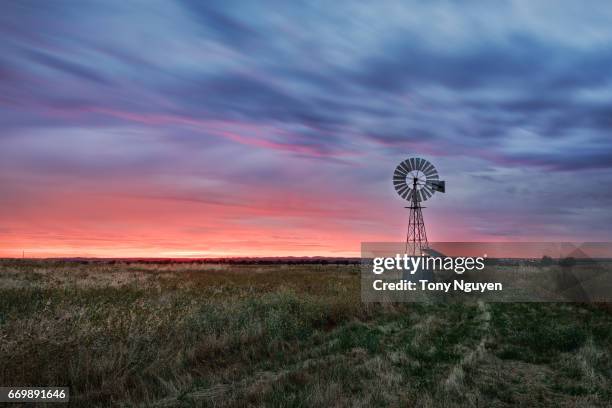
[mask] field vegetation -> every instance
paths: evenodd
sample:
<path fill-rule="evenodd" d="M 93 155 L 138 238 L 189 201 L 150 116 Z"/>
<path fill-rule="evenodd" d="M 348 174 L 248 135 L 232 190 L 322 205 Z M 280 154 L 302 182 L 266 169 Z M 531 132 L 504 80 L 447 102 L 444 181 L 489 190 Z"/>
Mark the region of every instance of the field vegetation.
<path fill-rule="evenodd" d="M 264 406 L 275 407 L 387 407 L 539 406 L 544 407 L 612 406 L 612 317 L 608 311 L 592 305 L 558 304 L 365 304 L 360 301 L 359 265 L 262 265 L 118 262 L 81 262 L 6 260 L 0 263 L 0 384 L 6 386 L 70 386 L 71 406 L 222 407 Z"/>

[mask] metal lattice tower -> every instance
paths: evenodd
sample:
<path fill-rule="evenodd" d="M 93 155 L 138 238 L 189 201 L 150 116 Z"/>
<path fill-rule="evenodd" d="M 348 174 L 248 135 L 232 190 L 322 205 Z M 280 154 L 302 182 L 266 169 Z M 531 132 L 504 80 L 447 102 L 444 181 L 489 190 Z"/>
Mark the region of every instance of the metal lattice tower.
<path fill-rule="evenodd" d="M 417 200 L 416 195 L 413 195 L 411 206 L 405 208 L 410 210 L 405 250 L 406 254 L 414 256 L 419 256 L 424 253 L 424 250 L 428 249 L 428 242 L 425 225 L 422 213 L 422 208 L 419 201 Z M 417 185 L 417 178 L 414 178 L 413 185 L 416 190 Z"/>
<path fill-rule="evenodd" d="M 404 207 L 410 209 L 408 228 L 406 239 L 406 245 L 405 249 L 407 254 L 415 256 L 420 256 L 429 246 L 422 211 L 422 207 L 420 203 L 428 199 L 437 191 L 445 193 L 445 181 L 439 180 L 437 171 L 433 165 L 425 159 L 415 158 L 411 158 L 404 161 L 397 166 L 393 178 L 394 185 L 398 194 L 404 199 L 410 202 L 410 207 Z"/>

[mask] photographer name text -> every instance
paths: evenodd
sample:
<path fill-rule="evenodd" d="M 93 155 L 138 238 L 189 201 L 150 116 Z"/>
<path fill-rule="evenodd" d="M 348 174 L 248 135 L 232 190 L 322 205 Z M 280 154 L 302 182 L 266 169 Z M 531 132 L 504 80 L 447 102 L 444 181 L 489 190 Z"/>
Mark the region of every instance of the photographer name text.
<path fill-rule="evenodd" d="M 426 280 L 411 281 L 405 280 L 401 280 L 394 282 L 386 282 L 382 280 L 375 280 L 373 283 L 374 290 L 379 291 L 418 291 L 416 290 L 427 291 L 442 292 L 447 293 L 451 291 L 462 291 L 467 293 L 472 292 L 502 291 L 503 287 L 501 283 L 481 282 L 466 282 L 463 280 L 455 280 L 452 282 L 433 282 Z"/>

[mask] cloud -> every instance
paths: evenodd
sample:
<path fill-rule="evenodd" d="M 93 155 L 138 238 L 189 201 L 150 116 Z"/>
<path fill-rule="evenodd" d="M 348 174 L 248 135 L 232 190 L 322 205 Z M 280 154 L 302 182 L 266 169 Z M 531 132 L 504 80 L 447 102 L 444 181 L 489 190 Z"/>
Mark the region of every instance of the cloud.
<path fill-rule="evenodd" d="M 45 66 L 77 77 L 81 79 L 89 80 L 102 85 L 107 85 L 110 83 L 104 77 L 93 70 L 72 62 L 41 52 L 31 50 L 27 52 L 28 57 L 33 61 Z"/>
<path fill-rule="evenodd" d="M 357 247 L 360 238 L 395 237 L 401 228 L 391 214 L 397 201 L 388 179 L 396 163 L 410 155 L 428 157 L 449 181 L 449 193 L 433 201 L 461 228 L 437 224 L 441 236 L 459 233 L 480 238 L 516 235 L 512 220 L 539 225 L 524 236 L 567 236 L 567 231 L 597 231 L 597 237 L 609 237 L 589 214 L 601 214 L 611 200 L 600 188 L 611 180 L 612 74 L 610 11 L 603 2 L 584 9 L 571 3 L 515 1 L 497 5 L 405 2 L 315 4 L 310 2 L 233 3 L 184 1 L 137 4 L 113 1 L 102 4 L 56 2 L 44 5 L 22 2 L 9 4 L 0 18 L 0 98 L 2 191 L 20 191 L 23 180 L 48 185 L 67 185 L 86 194 L 88 180 L 95 180 L 98 193 L 125 194 L 128 190 L 143 197 L 175 197 L 212 202 L 232 202 L 239 190 L 264 213 L 271 185 L 288 196 L 337 203 L 345 199 L 369 207 L 359 211 L 363 224 L 352 218 L 341 225 L 368 233 L 342 244 L 335 240 L 329 251 Z M 320 226 L 327 218 L 304 204 L 302 222 Z M 510 205 L 534 180 L 542 181 L 523 205 Z M 566 191 L 579 191 L 583 210 L 576 215 Z M 504 209 L 503 225 L 489 208 Z M 321 228 L 321 234 L 334 234 L 330 226 Z M 470 200 L 483 196 L 475 207 Z M 544 211 L 553 204 L 558 211 Z"/>

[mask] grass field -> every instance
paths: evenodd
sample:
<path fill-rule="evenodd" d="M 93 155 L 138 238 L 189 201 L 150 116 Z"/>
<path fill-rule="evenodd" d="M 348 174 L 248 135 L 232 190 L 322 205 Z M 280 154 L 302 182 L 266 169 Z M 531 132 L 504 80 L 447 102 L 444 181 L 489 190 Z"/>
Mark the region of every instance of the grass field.
<path fill-rule="evenodd" d="M 358 265 L 259 265 L 116 263 L 83 264 L 55 261 L 1 260 L 0 266 L 0 386 L 70 386 L 72 406 L 198 406 L 231 407 L 254 406 L 288 407 L 453 406 L 612 406 L 612 314 L 590 305 L 553 304 L 362 304 L 360 298 Z"/>

